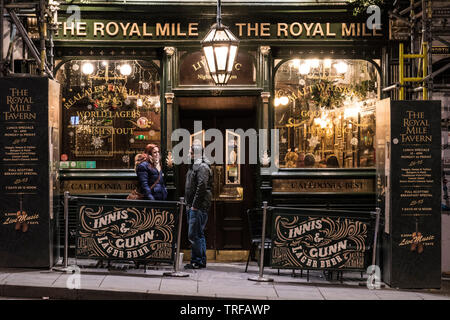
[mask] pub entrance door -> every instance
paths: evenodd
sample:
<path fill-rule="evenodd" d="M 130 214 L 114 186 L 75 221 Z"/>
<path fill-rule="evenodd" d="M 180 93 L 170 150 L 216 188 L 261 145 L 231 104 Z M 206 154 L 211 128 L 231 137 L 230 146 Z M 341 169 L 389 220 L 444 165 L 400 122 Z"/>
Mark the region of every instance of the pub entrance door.
<path fill-rule="evenodd" d="M 192 134 L 191 139 L 202 139 L 202 132 L 194 133 L 194 121 L 202 121 L 202 130 L 217 129 L 221 131 L 223 139 L 223 152 L 224 158 L 221 164 L 212 164 L 211 168 L 213 172 L 213 201 L 208 214 L 208 220 L 205 232 L 207 244 L 207 249 L 222 250 L 248 250 L 250 238 L 246 210 L 254 206 L 256 173 L 256 165 L 249 164 L 249 142 L 234 134 L 231 130 L 256 128 L 256 107 L 257 99 L 253 97 L 203 97 L 199 98 L 179 98 L 178 102 L 179 110 L 180 127 L 188 130 Z M 189 165 L 181 165 L 178 172 L 179 176 L 179 186 L 180 194 L 184 195 L 185 176 Z M 238 164 L 239 148 L 245 148 L 245 164 Z M 183 237 L 183 248 L 189 248 L 187 237 Z M 183 223 L 183 234 L 187 234 L 187 226 Z M 211 142 L 205 141 L 205 147 Z"/>

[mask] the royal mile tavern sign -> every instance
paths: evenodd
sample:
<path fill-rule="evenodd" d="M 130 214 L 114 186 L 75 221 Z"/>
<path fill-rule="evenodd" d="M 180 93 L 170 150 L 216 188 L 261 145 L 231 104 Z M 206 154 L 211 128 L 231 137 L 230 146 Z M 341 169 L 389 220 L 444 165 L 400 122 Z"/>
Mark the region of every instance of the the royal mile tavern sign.
<path fill-rule="evenodd" d="M 373 219 L 368 212 L 360 215 L 353 213 L 341 211 L 311 210 L 292 210 L 288 213 L 283 209 L 274 208 L 272 226 L 272 242 L 271 267 L 276 268 L 330 270 L 364 270 L 370 263 L 370 256 L 374 234 L 374 228 Z"/>
<path fill-rule="evenodd" d="M 109 199 L 83 198 L 77 198 L 79 216 L 77 234 L 76 256 L 80 258 L 95 258 L 117 260 L 140 260 L 162 262 L 172 262 L 174 258 L 174 249 L 177 236 L 176 232 L 178 207 L 177 202 L 156 202 Z"/>

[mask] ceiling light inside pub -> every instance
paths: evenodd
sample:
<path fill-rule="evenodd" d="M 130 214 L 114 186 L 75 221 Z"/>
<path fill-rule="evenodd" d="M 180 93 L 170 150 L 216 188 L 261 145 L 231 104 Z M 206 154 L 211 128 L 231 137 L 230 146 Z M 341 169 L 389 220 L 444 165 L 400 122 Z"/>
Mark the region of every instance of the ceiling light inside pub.
<path fill-rule="evenodd" d="M 305 75 L 309 73 L 310 71 L 310 65 L 308 63 L 305 63 L 301 64 L 299 68 L 299 72 L 301 75 Z"/>
<path fill-rule="evenodd" d="M 337 73 L 342 74 L 347 72 L 348 71 L 348 67 L 347 63 L 341 61 L 341 62 L 338 63 L 334 65 L 335 69 L 336 69 Z"/>
<path fill-rule="evenodd" d="M 277 107 L 280 105 L 280 98 L 275 98 L 274 101 L 274 106 Z"/>
<path fill-rule="evenodd" d="M 289 98 L 285 96 L 283 96 L 279 98 L 279 103 L 284 106 L 288 104 L 289 102 Z"/>
<path fill-rule="evenodd" d="M 325 69 L 326 68 L 331 68 L 332 63 L 331 59 L 325 59 L 323 63 Z"/>
<path fill-rule="evenodd" d="M 94 69 L 94 67 L 92 63 L 84 63 L 82 66 L 82 73 L 86 75 L 89 75 L 93 73 Z"/>
<path fill-rule="evenodd" d="M 299 69 L 301 64 L 299 59 L 294 59 L 292 62 L 292 66 L 298 69 Z"/>
<path fill-rule="evenodd" d="M 318 68 L 320 63 L 321 62 L 317 59 L 309 59 L 305 61 L 308 63 L 311 68 Z"/>
<path fill-rule="evenodd" d="M 123 76 L 128 76 L 130 75 L 132 71 L 132 67 L 128 64 L 124 64 L 120 66 L 120 71 Z"/>

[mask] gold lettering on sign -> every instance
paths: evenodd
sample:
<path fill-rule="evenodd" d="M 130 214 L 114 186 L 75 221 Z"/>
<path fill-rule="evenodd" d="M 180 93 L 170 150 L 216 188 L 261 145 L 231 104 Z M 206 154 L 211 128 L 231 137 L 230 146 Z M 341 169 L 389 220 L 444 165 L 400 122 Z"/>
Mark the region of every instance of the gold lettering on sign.
<path fill-rule="evenodd" d="M 261 23 L 261 36 L 268 37 L 270 36 L 270 23 Z"/>
<path fill-rule="evenodd" d="M 84 194 L 104 192 L 107 193 L 128 193 L 132 191 L 137 187 L 135 181 L 119 181 L 97 180 L 80 180 L 78 181 L 64 181 L 64 189 L 74 194 Z"/>
<path fill-rule="evenodd" d="M 189 23 L 188 26 L 188 36 L 198 36 L 198 23 Z"/>
<path fill-rule="evenodd" d="M 288 24 L 286 23 L 278 23 L 277 26 L 277 37 L 279 37 L 281 36 L 281 32 L 283 32 L 285 38 L 286 37 L 288 36 L 288 30 L 287 32 Z"/>
<path fill-rule="evenodd" d="M 62 33 L 63 37 L 80 36 L 104 37 L 106 32 L 107 36 L 114 37 L 119 35 L 123 37 L 136 37 L 140 38 L 145 37 L 195 37 L 199 36 L 198 27 L 200 23 L 194 22 L 190 22 L 186 24 L 179 22 L 156 23 L 140 22 L 123 22 L 107 21 L 103 22 L 95 21 L 88 25 L 87 22 L 67 22 L 58 23 L 58 28 L 62 29 Z M 338 33 L 344 38 L 353 37 L 367 37 L 382 36 L 381 31 L 376 29 L 372 31 L 368 30 L 365 23 L 357 23 L 303 22 L 278 23 L 274 26 L 269 22 L 238 22 L 234 24 L 240 37 L 252 37 L 254 38 L 275 36 L 275 26 L 276 28 L 276 36 L 286 38 L 291 37 L 322 38 L 327 37 L 331 38 L 336 37 Z"/>
<path fill-rule="evenodd" d="M 125 26 L 123 23 L 120 23 L 120 26 L 123 32 L 123 34 L 124 38 L 127 34 L 127 30 L 130 24 L 131 23 L 127 23 Z"/>
<path fill-rule="evenodd" d="M 131 27 L 129 35 L 130 37 L 134 35 L 135 34 L 140 37 L 141 35 L 139 28 L 137 24 L 138 23 L 133 23 Z"/>
<path fill-rule="evenodd" d="M 402 143 L 432 143 L 432 136 L 429 132 L 430 125 L 429 120 L 424 118 L 424 112 L 406 111 L 408 117 L 403 119 L 403 128 L 405 129 L 404 133 L 400 134 Z"/>
<path fill-rule="evenodd" d="M 342 23 L 342 37 L 346 37 L 355 36 L 355 23 L 351 23 L 349 27 L 348 26 L 346 23 Z"/>
<path fill-rule="evenodd" d="M 36 120 L 36 112 L 32 111 L 33 100 L 29 95 L 28 89 L 9 88 L 9 94 L 6 98 L 6 102 L 9 106 L 9 111 L 3 112 L 3 120 L 7 121 L 12 120 Z"/>
<path fill-rule="evenodd" d="M 105 26 L 104 23 L 98 22 L 94 22 L 93 26 L 94 30 L 93 31 L 93 35 L 96 37 L 99 31 L 101 34 L 101 36 L 104 36 L 105 32 L 104 30 Z"/>
<path fill-rule="evenodd" d="M 147 24 L 145 23 L 143 23 L 143 36 L 152 36 L 152 33 L 151 32 L 147 32 Z"/>
<path fill-rule="evenodd" d="M 156 36 L 169 36 L 170 34 L 170 30 L 169 23 L 165 23 L 163 28 L 160 23 L 157 23 L 156 26 Z"/>
<path fill-rule="evenodd" d="M 239 36 L 242 36 L 243 34 L 243 32 L 242 29 L 244 25 L 245 27 L 245 23 L 238 23 L 234 24 L 239 28 Z"/>
<path fill-rule="evenodd" d="M 290 31 L 291 35 L 296 37 L 301 35 L 303 31 L 302 25 L 298 22 L 296 23 L 291 24 L 290 29 Z M 293 31 L 297 29 L 298 30 L 297 32 Z"/>
<path fill-rule="evenodd" d="M 330 23 L 327 23 L 326 26 L 326 33 L 327 37 L 335 37 L 336 35 L 336 33 L 332 33 L 330 30 Z"/>
<path fill-rule="evenodd" d="M 310 37 L 311 35 L 311 29 L 313 28 L 314 24 L 315 23 L 312 23 L 309 25 L 305 23 L 303 24 L 307 33 L 306 34 L 307 37 Z"/>
<path fill-rule="evenodd" d="M 300 193 L 327 192 L 342 193 L 346 192 L 361 193 L 366 193 L 375 192 L 374 185 L 374 180 L 370 179 L 273 179 L 273 192 L 287 192 Z"/>
<path fill-rule="evenodd" d="M 119 27 L 117 23 L 113 22 L 109 22 L 106 26 L 106 31 L 109 36 L 116 36 L 119 32 Z M 114 28 L 114 31 L 111 31 L 111 26 L 115 27 Z"/>
<path fill-rule="evenodd" d="M 86 29 L 86 23 L 84 22 L 80 22 L 78 23 L 77 24 L 77 30 L 76 35 L 79 36 L 87 36 Z"/>
<path fill-rule="evenodd" d="M 322 27 L 320 23 L 317 23 L 313 33 L 313 37 L 317 35 L 318 34 L 320 34 L 321 37 L 324 37 L 324 33 Z"/>

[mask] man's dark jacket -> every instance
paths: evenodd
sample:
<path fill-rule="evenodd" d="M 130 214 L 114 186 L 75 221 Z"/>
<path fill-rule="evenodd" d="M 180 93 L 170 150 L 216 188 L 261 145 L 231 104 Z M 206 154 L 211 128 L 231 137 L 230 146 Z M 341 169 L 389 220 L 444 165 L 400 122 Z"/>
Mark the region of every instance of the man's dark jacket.
<path fill-rule="evenodd" d="M 207 213 L 211 204 L 212 194 L 212 174 L 209 163 L 206 159 L 195 161 L 190 167 L 186 175 L 185 194 L 185 201 L 188 207 L 193 207 Z"/>

